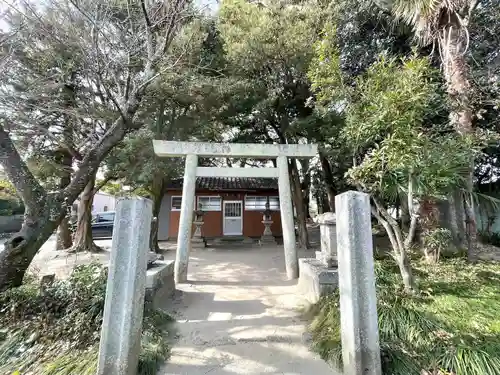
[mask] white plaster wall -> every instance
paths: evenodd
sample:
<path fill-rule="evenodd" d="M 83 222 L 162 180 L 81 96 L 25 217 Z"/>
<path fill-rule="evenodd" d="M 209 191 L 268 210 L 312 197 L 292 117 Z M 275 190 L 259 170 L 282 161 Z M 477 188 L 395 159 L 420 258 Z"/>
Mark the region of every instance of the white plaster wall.
<path fill-rule="evenodd" d="M 159 227 L 158 228 L 158 240 L 167 240 L 169 233 L 169 224 L 171 208 L 171 194 L 165 194 L 162 200 L 158 220 Z"/>
<path fill-rule="evenodd" d="M 107 206 L 107 211 L 113 211 L 115 210 L 116 202 L 116 197 L 113 196 L 105 193 L 99 192 L 94 195 L 92 214 L 97 213 L 104 212 L 104 207 Z"/>

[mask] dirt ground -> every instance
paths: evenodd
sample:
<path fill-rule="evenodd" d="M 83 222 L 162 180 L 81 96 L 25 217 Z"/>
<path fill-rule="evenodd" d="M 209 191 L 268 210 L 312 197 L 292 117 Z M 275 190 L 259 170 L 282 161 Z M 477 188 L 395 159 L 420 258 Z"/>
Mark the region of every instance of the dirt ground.
<path fill-rule="evenodd" d="M 96 240 L 95 243 L 103 248 L 104 251 L 96 254 L 86 253 L 78 253 L 74 254 L 63 251 L 55 251 L 55 236 L 52 236 L 42 247 L 33 260 L 28 271 L 36 276 L 41 276 L 49 274 L 55 274 L 56 278 L 62 279 L 67 277 L 71 272 L 75 266 L 83 264 L 88 264 L 95 261 L 105 264 L 109 263 L 109 252 L 111 248 L 111 239 L 103 240 Z"/>
<path fill-rule="evenodd" d="M 306 303 L 296 291 L 296 281 L 287 281 L 285 276 L 283 247 L 241 247 L 235 244 L 234 248 L 227 248 L 196 250 L 191 253 L 189 267 L 189 282 L 176 286 L 179 290 L 174 297 L 165 299 L 160 307 L 174 315 L 177 321 L 171 357 L 160 370 L 159 375 L 227 375 L 246 374 L 321 375 L 340 374 L 308 350 L 308 336 L 305 332 L 307 322 L 300 317 Z M 95 242 L 107 251 L 97 254 L 71 254 L 54 250 L 54 242 L 47 242 L 33 261 L 30 271 L 40 276 L 54 272 L 58 278 L 66 277 L 76 265 L 97 261 L 107 264 L 112 240 L 101 240 Z M 175 243 L 161 243 L 165 259 L 175 259 Z M 300 253 L 300 257 L 312 257 L 315 251 L 311 250 L 306 253 Z M 312 236 L 314 248 L 318 236 Z"/>
<path fill-rule="evenodd" d="M 338 374 L 308 349 L 308 336 L 305 332 L 306 321 L 301 318 L 301 309 L 307 305 L 296 291 L 296 281 L 286 281 L 282 246 L 264 248 L 260 247 L 193 251 L 190 257 L 188 283 L 179 285 L 180 293 L 174 301 L 165 301 L 163 308 L 172 313 L 177 318 L 178 340 L 173 346 L 171 358 L 160 372 L 161 375 L 195 375 L 208 374 L 215 375 L 244 374 L 317 375 Z M 174 257 L 173 252 L 168 252 L 166 257 Z M 312 256 L 308 253 L 301 256 Z"/>

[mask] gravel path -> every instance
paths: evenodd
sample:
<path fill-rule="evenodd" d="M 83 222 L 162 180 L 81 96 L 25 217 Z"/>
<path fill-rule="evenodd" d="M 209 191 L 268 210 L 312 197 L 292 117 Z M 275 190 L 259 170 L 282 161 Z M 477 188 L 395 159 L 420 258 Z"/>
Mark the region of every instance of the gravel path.
<path fill-rule="evenodd" d="M 307 349 L 308 338 L 304 331 L 306 322 L 301 319 L 299 308 L 305 304 L 295 292 L 295 282 L 285 281 L 283 251 L 281 247 L 236 249 L 211 251 L 199 250 L 191 254 L 189 269 L 189 283 L 178 286 L 181 291 L 175 300 L 165 301 L 164 308 L 174 313 L 177 319 L 178 341 L 173 345 L 172 356 L 161 371 L 160 375 L 199 375 L 203 374 L 218 375 L 241 374 L 325 375 L 339 374 Z M 173 252 L 167 252 L 166 258 L 173 257 Z"/>

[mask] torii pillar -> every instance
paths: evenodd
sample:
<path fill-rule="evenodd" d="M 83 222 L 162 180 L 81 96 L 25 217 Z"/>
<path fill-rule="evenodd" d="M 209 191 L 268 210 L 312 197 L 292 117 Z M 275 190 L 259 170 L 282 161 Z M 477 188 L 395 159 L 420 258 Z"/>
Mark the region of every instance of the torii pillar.
<path fill-rule="evenodd" d="M 288 158 L 311 158 L 317 155 L 317 145 L 311 144 L 259 144 L 225 143 L 183 142 L 153 140 L 154 153 L 161 157 L 186 157 L 179 228 L 178 235 L 175 268 L 175 279 L 176 283 L 186 282 L 188 267 L 194 206 L 196 177 L 203 177 L 278 178 L 280 205 L 286 272 L 288 279 L 296 279 L 299 275 L 298 259 L 296 245 L 294 220 L 288 163 Z M 224 168 L 198 167 L 198 157 L 234 157 L 264 159 L 277 159 L 277 168 Z"/>

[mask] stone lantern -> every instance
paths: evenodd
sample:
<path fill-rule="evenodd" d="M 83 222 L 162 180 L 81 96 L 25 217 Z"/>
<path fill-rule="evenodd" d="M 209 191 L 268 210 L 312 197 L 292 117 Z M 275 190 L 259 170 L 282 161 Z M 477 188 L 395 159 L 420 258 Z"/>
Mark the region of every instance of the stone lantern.
<path fill-rule="evenodd" d="M 336 229 L 336 218 L 335 213 L 328 212 L 318 216 L 317 221 L 320 226 L 321 242 L 321 251 L 316 251 L 316 259 L 320 260 L 327 268 L 337 268 L 337 252 Z"/>
<path fill-rule="evenodd" d="M 205 248 L 206 246 L 206 241 L 202 235 L 201 230 L 202 226 L 204 223 L 203 219 L 204 213 L 201 203 L 198 205 L 198 209 L 194 211 L 194 219 L 193 223 L 195 227 L 195 230 L 191 240 L 191 244 L 192 248 Z"/>
<path fill-rule="evenodd" d="M 262 237 L 261 235 L 260 243 L 261 245 L 268 244 L 276 244 L 276 242 L 275 238 L 272 233 L 271 228 L 271 226 L 273 223 L 271 215 L 272 211 L 270 209 L 269 197 L 267 199 L 265 207 L 265 211 L 263 213 L 263 218 L 262 222 L 264 225 L 264 231 Z"/>

